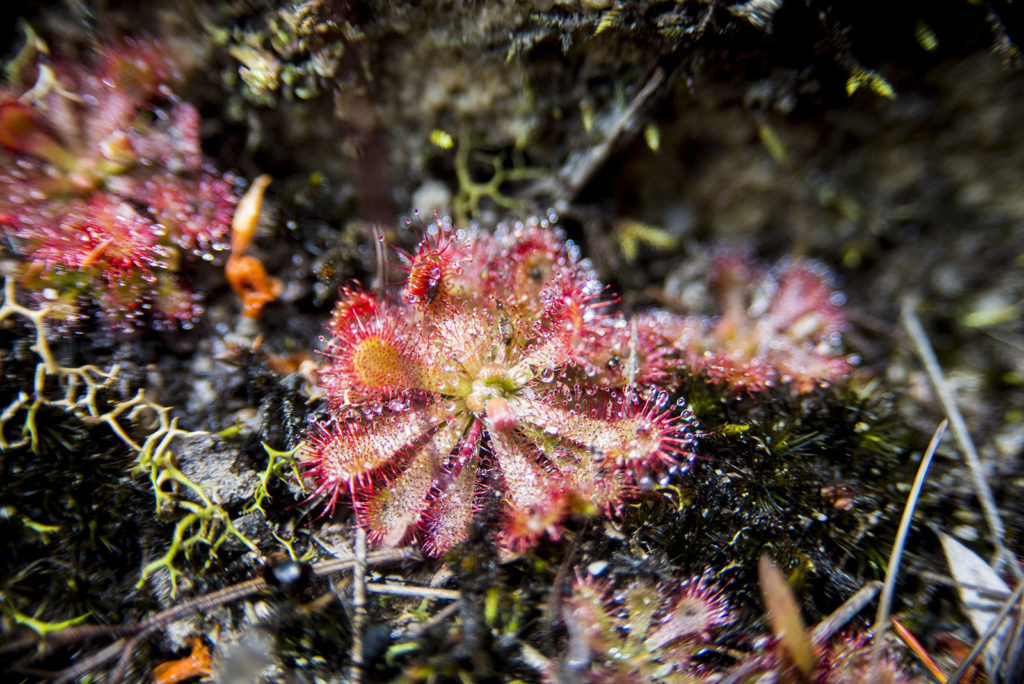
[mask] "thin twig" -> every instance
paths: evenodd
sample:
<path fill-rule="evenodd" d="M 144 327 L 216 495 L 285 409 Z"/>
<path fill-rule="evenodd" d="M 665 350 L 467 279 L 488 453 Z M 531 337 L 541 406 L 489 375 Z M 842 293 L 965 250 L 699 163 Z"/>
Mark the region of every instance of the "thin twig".
<path fill-rule="evenodd" d="M 416 549 L 409 547 L 401 547 L 371 552 L 366 554 L 366 565 L 375 565 L 412 560 L 419 558 L 419 553 Z M 313 574 L 318 577 L 332 574 L 351 568 L 354 562 L 354 558 L 337 558 L 316 563 L 313 567 Z"/>
<path fill-rule="evenodd" d="M 1017 629 L 1013 637 L 1007 641 L 1012 645 L 1012 650 L 1008 653 L 1002 673 L 1005 677 L 1005 681 L 1024 681 L 1024 608 L 1018 613 L 1017 624 Z"/>
<path fill-rule="evenodd" d="M 122 649 L 120 657 L 108 680 L 112 684 L 119 684 L 123 680 L 126 673 L 131 662 L 131 658 L 141 640 L 140 636 L 138 635 L 127 640 Z"/>
<path fill-rule="evenodd" d="M 214 608 L 255 595 L 269 588 L 265 580 L 261 578 L 256 578 L 204 595 L 196 597 L 176 606 L 171 607 L 140 622 L 132 624 L 115 626 L 114 632 L 129 635 L 80 660 L 56 674 L 54 678 L 54 682 L 65 682 L 74 680 L 118 657 L 136 643 L 144 639 L 154 632 L 194 613 L 205 613 Z M 73 627 L 50 635 L 43 640 L 46 646 L 74 642 L 79 634 L 78 628 Z M 96 630 L 81 630 L 85 635 L 94 636 Z"/>
<path fill-rule="evenodd" d="M 46 646 L 57 646 L 67 643 L 72 643 L 100 637 L 119 637 L 125 634 L 134 633 L 138 628 L 138 623 L 127 623 L 118 625 L 82 625 L 63 629 L 47 634 L 42 640 Z M 39 635 L 30 634 L 11 641 L 0 646 L 0 655 L 22 651 L 39 644 L 41 640 Z"/>
<path fill-rule="evenodd" d="M 1018 611 L 1012 633 L 1004 635 L 1000 642 L 998 651 L 992 662 L 996 664 L 994 672 L 988 673 L 990 681 L 1021 681 L 1021 677 L 1012 678 L 1006 669 L 1011 666 L 1019 668 L 1021 664 L 1019 660 L 1020 650 L 1024 645 L 1024 605 L 1022 605 L 1022 611 Z"/>
<path fill-rule="evenodd" d="M 1015 605 L 1019 603 L 1024 595 L 1024 581 L 1019 581 L 1015 590 L 991 623 L 985 633 L 980 636 L 969 653 L 957 669 L 947 680 L 947 684 L 958 684 L 978 656 L 998 630 Z"/>
<path fill-rule="evenodd" d="M 883 638 L 888 626 L 888 622 L 894 590 L 909 530 L 930 465 L 943 438 L 949 421 L 944 418 L 935 431 L 921 461 L 911 490 L 909 494 L 888 561 L 886 576 L 879 603 L 874 625 L 872 661 L 878 663 L 882 655 Z"/>
<path fill-rule="evenodd" d="M 562 562 L 557 571 L 552 586 L 549 600 L 545 609 L 545 623 L 551 627 L 559 621 L 559 615 L 562 598 L 563 585 L 568 576 L 569 569 L 574 559 L 577 549 L 578 537 L 573 537 L 564 553 Z M 550 649 L 555 650 L 554 630 L 549 628 L 547 633 Z M 591 524 L 589 520 L 584 524 L 581 534 L 586 532 Z"/>
<path fill-rule="evenodd" d="M 384 583 L 365 583 L 366 591 L 374 593 L 425 598 L 430 598 L 448 600 L 458 600 L 462 594 L 459 591 L 439 588 L 420 586 L 412 586 Z"/>
<path fill-rule="evenodd" d="M 363 633 L 366 617 L 366 574 L 367 540 L 365 529 L 357 526 L 354 551 L 355 555 L 355 562 L 353 574 L 353 616 L 352 623 L 353 629 L 351 649 L 351 664 L 349 681 L 353 684 L 361 684 L 363 677 Z"/>
<path fill-rule="evenodd" d="M 853 617 L 859 613 L 877 596 L 883 584 L 878 581 L 871 581 L 866 584 L 841 606 L 828 616 L 819 622 L 813 629 L 810 636 L 814 644 L 819 646 L 825 643 L 849 622 Z"/>
<path fill-rule="evenodd" d="M 121 638 L 98 651 L 76 662 L 70 667 L 65 669 L 53 676 L 53 683 L 60 684 L 76 680 L 90 671 L 103 665 L 121 654 L 131 639 Z"/>
<path fill-rule="evenodd" d="M 949 575 L 922 569 L 919 573 L 920 578 L 930 583 L 958 589 L 964 589 L 969 590 L 977 594 L 979 598 L 986 598 L 995 601 L 1003 601 L 1010 595 L 1010 591 L 997 590 L 991 587 L 968 583 L 958 582 Z"/>
<path fill-rule="evenodd" d="M 891 622 L 893 629 L 896 633 L 926 668 L 933 679 L 941 684 L 946 684 L 946 675 L 939 667 L 931 656 L 914 635 L 895 618 L 891 618 Z"/>
<path fill-rule="evenodd" d="M 968 465 L 974 486 L 996 549 L 996 557 L 992 567 L 998 571 L 1004 561 L 1008 562 L 1011 573 L 1016 580 L 1024 579 L 1024 573 L 1004 545 L 1005 529 L 998 512 L 994 497 L 986 480 L 981 460 L 952 394 L 947 384 L 936 356 L 917 315 L 912 301 L 908 298 L 902 302 L 901 315 L 904 327 L 911 338 L 933 386 L 934 391 L 943 407 L 961 451 Z"/>
<path fill-rule="evenodd" d="M 373 241 L 375 251 L 376 267 L 376 279 L 373 284 L 373 288 L 381 299 L 384 299 L 387 282 L 387 266 L 386 257 L 384 249 L 384 238 L 380 225 L 374 224 L 371 229 L 371 234 Z"/>
<path fill-rule="evenodd" d="M 719 684 L 736 684 L 747 681 L 749 676 L 766 667 L 766 660 L 763 655 L 751 658 L 743 662 L 730 672 L 726 674 Z"/>
<path fill-rule="evenodd" d="M 189 600 L 153 615 L 139 622 L 112 626 L 107 628 L 106 635 L 123 637 L 94 653 L 81 659 L 71 666 L 53 675 L 54 681 L 72 681 L 120 656 L 126 651 L 134 651 L 134 645 L 144 640 L 153 633 L 195 613 L 207 613 L 215 608 L 259 594 L 271 588 L 263 578 L 254 578 Z M 46 648 L 101 636 L 101 630 L 94 626 L 80 626 L 54 632 L 39 640 L 18 640 L 26 647 L 41 642 L 45 648 L 40 652 L 45 653 Z M 413 548 L 398 548 L 373 552 L 365 555 L 365 564 L 377 565 L 414 559 L 419 553 Z M 332 559 L 313 564 L 313 574 L 318 577 L 328 575 L 348 569 L 355 565 L 355 559 Z"/>
<path fill-rule="evenodd" d="M 599 142 L 584 152 L 570 157 L 555 176 L 535 184 L 526 190 L 525 195 L 552 194 L 560 201 L 572 201 L 607 160 L 624 133 L 636 129 L 636 118 L 667 79 L 667 74 L 662 67 L 656 66 L 650 76 L 622 112 L 609 127 L 605 134 Z"/>
<path fill-rule="evenodd" d="M 809 636 L 813 644 L 818 647 L 826 643 L 856 615 L 860 612 L 875 598 L 882 586 L 880 581 L 872 581 L 867 583 L 836 610 L 817 624 L 810 632 Z M 749 675 L 767 666 L 763 654 L 754 656 L 740 664 L 737 668 L 726 674 L 719 684 L 737 684 L 748 679 Z"/>

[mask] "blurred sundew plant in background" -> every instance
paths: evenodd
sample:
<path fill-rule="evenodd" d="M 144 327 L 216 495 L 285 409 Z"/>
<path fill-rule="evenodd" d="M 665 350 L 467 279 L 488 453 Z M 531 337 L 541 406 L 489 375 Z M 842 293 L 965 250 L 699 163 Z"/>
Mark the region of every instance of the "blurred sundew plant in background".
<path fill-rule="evenodd" d="M 575 579 L 571 592 L 562 605 L 562 617 L 568 633 L 567 647 L 563 656 L 551 662 L 544 674 L 544 681 L 553 684 L 570 679 L 587 682 L 628 681 L 698 681 L 702 670 L 700 660 L 695 660 L 733 619 L 728 602 L 721 590 L 705 575 L 694 577 L 672 585 L 655 585 L 640 579 L 618 589 L 611 583 L 586 575 Z"/>
<path fill-rule="evenodd" d="M 190 327 L 201 313 L 200 297 L 187 288 L 179 272 L 189 260 L 217 261 L 227 249 L 232 215 L 237 200 L 233 177 L 216 172 L 200 151 L 198 110 L 176 98 L 171 88 L 180 77 L 166 48 L 159 41 L 127 38 L 115 40 L 80 61 L 52 55 L 30 32 L 28 44 L 8 69 L 8 84 L 0 95 L 0 228 L 9 248 L 24 264 L 18 276 L 22 285 L 54 303 L 54 311 L 72 320 L 81 315 L 82 305 L 97 305 L 105 320 L 122 329 L 132 329 L 144 315 L 154 325 Z"/>
<path fill-rule="evenodd" d="M 543 680 L 552 684 L 568 680 L 584 682 L 660 682 L 685 683 L 713 681 L 741 672 L 749 676 L 737 681 L 747 681 L 755 677 L 776 677 L 784 681 L 805 681 L 823 684 L 863 681 L 891 684 L 923 681 L 907 670 L 887 646 L 875 653 L 868 633 L 847 632 L 815 639 L 800 626 L 799 635 L 771 635 L 739 628 L 725 589 L 716 584 L 708 572 L 693 577 L 659 582 L 635 578 L 628 582 L 602 580 L 587 574 L 577 577 L 560 610 L 567 633 L 566 650 L 547 664 Z M 806 647 L 806 662 L 797 661 L 794 648 Z M 722 662 L 731 662 L 732 669 L 722 667 Z"/>
<path fill-rule="evenodd" d="M 841 306 L 845 298 L 833 288 L 831 275 L 822 264 L 808 260 L 785 260 L 769 269 L 749 255 L 738 251 L 722 251 L 712 260 L 708 279 L 712 296 L 720 312 L 715 316 L 664 317 L 660 321 L 660 334 L 678 350 L 690 371 L 743 393 L 754 393 L 773 387 L 788 386 L 794 393 L 803 393 L 848 377 L 856 360 L 840 354 L 841 336 L 847 325 Z"/>

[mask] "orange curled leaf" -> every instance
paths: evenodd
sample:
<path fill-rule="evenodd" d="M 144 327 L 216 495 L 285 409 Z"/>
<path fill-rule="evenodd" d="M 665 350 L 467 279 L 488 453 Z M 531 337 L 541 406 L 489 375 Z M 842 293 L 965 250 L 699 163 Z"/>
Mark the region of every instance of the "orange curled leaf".
<path fill-rule="evenodd" d="M 263 174 L 256 178 L 239 202 L 232 219 L 231 254 L 225 265 L 225 275 L 231 287 L 242 300 L 244 315 L 251 318 L 257 318 L 266 304 L 276 299 L 280 294 L 283 286 L 279 280 L 268 277 L 265 267 L 258 258 L 241 254 L 247 249 L 255 235 L 265 190 L 272 180 L 269 175 Z"/>
<path fill-rule="evenodd" d="M 238 256 L 247 248 L 255 234 L 262 205 L 264 192 L 272 180 L 269 175 L 263 174 L 256 178 L 239 202 L 232 218 L 232 230 L 231 247 L 232 255 Z"/>
<path fill-rule="evenodd" d="M 261 261 L 255 257 L 246 255 L 238 256 L 233 254 L 228 259 L 225 265 L 225 276 L 233 290 L 238 294 L 242 301 L 243 307 L 243 315 L 252 318 L 257 318 L 266 304 L 276 299 L 284 287 L 278 279 L 269 277 Z"/>
<path fill-rule="evenodd" d="M 163 663 L 155 667 L 152 672 L 153 681 L 157 684 L 175 684 L 196 677 L 208 677 L 211 673 L 211 656 L 208 648 L 199 637 L 190 637 L 189 641 L 192 653 L 183 658 Z"/>

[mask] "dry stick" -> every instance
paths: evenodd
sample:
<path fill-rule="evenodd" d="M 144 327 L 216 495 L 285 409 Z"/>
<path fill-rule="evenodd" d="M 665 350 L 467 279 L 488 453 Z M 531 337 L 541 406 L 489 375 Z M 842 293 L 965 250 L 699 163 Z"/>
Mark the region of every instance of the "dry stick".
<path fill-rule="evenodd" d="M 133 625 L 120 625 L 118 631 L 130 635 L 109 645 L 56 674 L 54 678 L 55 683 L 71 681 L 108 662 L 116 657 L 130 645 L 156 631 L 195 612 L 206 612 L 216 607 L 257 594 L 269 588 L 265 580 L 258 578 L 240 583 L 190 600 L 161 612 Z M 59 643 L 69 643 L 75 639 L 73 633 L 64 638 L 55 640 Z M 52 637 L 60 636 L 60 632 L 55 632 Z M 71 632 L 74 628 L 62 632 Z"/>
<path fill-rule="evenodd" d="M 109 684 L 120 684 L 131 662 L 132 656 L 141 640 L 139 634 L 127 640 L 124 645 L 119 659 L 108 680 Z"/>
<path fill-rule="evenodd" d="M 905 328 L 912 340 L 933 386 L 935 392 L 946 414 L 960 449 L 969 467 L 976 493 L 984 513 L 996 551 L 994 569 L 998 570 L 1003 561 L 1009 561 L 1010 570 L 1017 582 L 1024 578 L 1024 574 L 1004 545 L 1005 529 L 998 512 L 992 492 L 987 483 L 980 458 L 945 379 L 935 354 L 909 298 L 902 301 L 901 316 Z"/>
<path fill-rule="evenodd" d="M 957 669 L 947 680 L 946 684 L 958 684 L 978 656 L 998 630 L 1015 605 L 1020 602 L 1024 592 L 1024 581 L 1020 581 L 1013 593 L 984 633 L 979 638 L 970 652 Z"/>
<path fill-rule="evenodd" d="M 748 676 L 753 674 L 765 667 L 766 659 L 763 655 L 749 659 L 730 672 L 721 680 L 719 684 L 737 684 L 748 680 Z"/>
<path fill-rule="evenodd" d="M 561 602 L 561 596 L 562 586 L 567 577 L 569 568 L 576 554 L 578 542 L 578 536 L 574 536 L 571 540 L 560 564 L 551 587 L 551 594 L 545 610 L 545 621 L 547 625 L 552 626 L 558 622 L 558 615 Z M 547 632 L 548 640 L 552 651 L 555 651 L 554 631 L 550 626 Z M 591 523 L 589 519 L 583 525 L 580 534 L 586 533 Z"/>
<path fill-rule="evenodd" d="M 624 133 L 635 128 L 636 117 L 650 101 L 652 97 L 666 81 L 667 75 L 662 67 L 654 67 L 653 72 L 622 113 L 618 116 L 598 143 L 582 154 L 570 157 L 556 176 L 537 183 L 526 190 L 525 195 L 530 196 L 546 193 L 553 195 L 559 200 L 570 201 L 574 199 L 588 182 L 607 160 Z"/>
<path fill-rule="evenodd" d="M 996 672 L 989 673 L 990 680 L 1012 681 L 1012 672 L 1003 674 L 997 677 L 998 671 L 1006 665 L 1013 664 L 1016 669 L 1021 667 L 1022 650 L 1024 650 L 1024 610 L 1018 612 L 1012 634 L 1007 634 L 1001 641 L 999 649 L 993 660 L 996 665 Z"/>
<path fill-rule="evenodd" d="M 614 123 L 608 133 L 603 139 L 590 153 L 586 163 L 566 180 L 565 184 L 570 200 L 575 197 L 608 157 L 619 138 L 633 123 L 636 116 L 646 105 L 655 92 L 662 86 L 666 79 L 666 75 L 662 67 L 657 67 L 652 75 L 640 90 L 623 113 Z"/>
<path fill-rule="evenodd" d="M 370 552 L 366 554 L 366 565 L 374 565 L 418 559 L 420 553 L 411 547 L 403 547 Z M 313 574 L 318 577 L 332 574 L 349 568 L 354 564 L 355 558 L 339 558 L 316 563 L 313 567 Z"/>
<path fill-rule="evenodd" d="M 119 637 L 124 634 L 132 634 L 138 627 L 138 623 L 128 623 L 119 625 L 85 625 L 66 628 L 48 634 L 42 638 L 43 646 L 55 646 L 67 643 L 72 643 L 100 637 Z M 19 638 L 0 646 L 0 655 L 22 651 L 40 643 L 40 635 L 32 635 Z"/>
<path fill-rule="evenodd" d="M 891 618 L 891 623 L 894 630 L 915 656 L 920 660 L 934 680 L 942 684 L 946 684 L 946 674 L 940 669 L 931 656 L 912 633 L 895 618 Z"/>
<path fill-rule="evenodd" d="M 944 436 L 949 420 L 944 418 L 935 431 L 920 463 L 914 483 L 908 497 L 889 558 L 885 580 L 876 615 L 873 639 L 872 662 L 877 664 L 882 656 L 883 637 L 887 629 L 893 595 L 897 577 L 909 530 L 928 471 L 935 454 Z"/>
<path fill-rule="evenodd" d="M 1010 595 L 1010 591 L 995 590 L 990 587 L 975 584 L 958 582 L 950 576 L 926 570 L 921 570 L 918 574 L 920 578 L 931 583 L 953 588 L 970 590 L 978 594 L 979 598 L 986 598 L 995 601 L 1003 601 Z"/>
<path fill-rule="evenodd" d="M 461 595 L 459 591 L 439 588 L 401 585 L 386 583 L 366 583 L 365 587 L 367 591 L 374 593 L 402 596 L 448 600 L 458 600 Z"/>
<path fill-rule="evenodd" d="M 130 645 L 169 625 L 194 613 L 206 613 L 214 608 L 258 594 L 271 588 L 263 578 L 256 578 L 207 594 L 199 596 L 165 610 L 137 623 L 112 627 L 108 634 L 128 634 L 131 638 L 122 638 L 74 664 L 53 676 L 56 682 L 73 680 L 110 661 Z M 371 564 L 382 564 L 414 559 L 419 555 L 413 548 L 400 548 L 379 551 L 366 554 L 365 561 Z M 79 638 L 90 638 L 97 635 L 93 625 L 83 628 L 70 628 L 56 632 L 44 639 L 44 643 L 53 642 L 57 644 L 70 643 Z M 355 559 L 333 559 L 315 564 L 312 571 L 315 576 L 324 576 L 347 569 L 355 564 Z"/>
<path fill-rule="evenodd" d="M 373 242 L 375 250 L 376 264 L 376 280 L 373 285 L 373 288 L 381 299 L 384 300 L 387 284 L 387 267 L 384 249 L 384 237 L 379 225 L 374 224 L 371 230 Z"/>
<path fill-rule="evenodd" d="M 52 676 L 54 684 L 61 684 L 75 680 L 94 669 L 117 657 L 124 649 L 131 639 L 121 638 L 87 657 L 78 661 L 72 666 Z"/>
<path fill-rule="evenodd" d="M 354 551 L 355 557 L 355 562 L 353 574 L 353 597 L 352 602 L 353 608 L 350 680 L 353 684 L 361 684 L 363 676 L 363 632 L 366 616 L 366 571 L 367 539 L 365 530 L 361 527 L 357 527 Z"/>
<path fill-rule="evenodd" d="M 871 581 L 866 584 L 841 606 L 815 626 L 811 632 L 811 638 L 814 644 L 819 646 L 824 644 L 875 598 L 883 584 L 878 581 Z"/>

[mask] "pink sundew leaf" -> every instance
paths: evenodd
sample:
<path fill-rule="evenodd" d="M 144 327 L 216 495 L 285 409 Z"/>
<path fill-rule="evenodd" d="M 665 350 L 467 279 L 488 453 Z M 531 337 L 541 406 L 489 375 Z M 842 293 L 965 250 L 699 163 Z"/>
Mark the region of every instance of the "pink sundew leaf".
<path fill-rule="evenodd" d="M 129 329 L 145 310 L 156 325 L 161 321 L 190 325 L 202 310 L 195 296 L 184 287 L 177 273 L 188 260 L 213 260 L 217 253 L 225 250 L 237 196 L 231 180 L 203 166 L 198 134 L 198 112 L 186 103 L 173 103 L 168 85 L 178 78 L 170 59 L 160 42 L 125 39 L 111 41 L 97 52 L 77 61 L 55 54 L 50 64 L 31 66 L 42 75 L 47 68 L 55 80 L 45 93 L 35 93 L 31 102 L 20 102 L 17 93 L 0 94 L 0 217 L 0 231 L 12 240 L 16 254 L 26 262 L 22 283 L 30 289 L 47 287 L 99 305 L 104 318 L 118 326 Z"/>
<path fill-rule="evenodd" d="M 758 392 L 785 384 L 799 394 L 846 378 L 852 370 L 852 363 L 838 352 L 837 347 L 846 324 L 840 305 L 842 297 L 834 291 L 827 269 L 813 262 L 802 260 L 789 262 L 769 271 L 743 253 L 723 252 L 713 261 L 711 280 L 721 314 L 712 319 L 693 316 L 665 322 L 665 334 L 680 353 L 682 362 L 694 372 L 705 374 L 710 381 L 725 384 L 740 392 Z"/>
<path fill-rule="evenodd" d="M 611 514 L 640 490 L 636 483 L 687 455 L 695 442 L 692 416 L 677 410 L 665 411 L 663 398 L 647 401 L 607 387 L 623 375 L 609 368 L 584 367 L 592 351 L 594 360 L 611 358 L 610 301 L 554 228 L 537 222 L 489 233 L 476 229 L 454 232 L 449 223 L 439 218 L 413 254 L 401 254 L 411 274 L 400 299 L 345 286 L 327 328 L 321 384 L 334 420 L 307 435 L 307 454 L 318 454 L 345 414 L 354 415 L 361 437 L 346 433 L 341 440 L 347 447 L 327 449 L 327 456 L 309 456 L 307 472 L 316 493 L 333 503 L 342 491 L 352 491 L 360 523 L 376 542 L 415 538 L 429 554 L 439 554 L 465 539 L 483 500 L 501 500 L 499 543 L 521 553 L 544 538 L 558 539 L 570 514 Z M 644 356 L 652 361 L 642 378 L 668 373 L 668 351 L 658 350 L 651 324 L 644 324 Z M 401 433 L 400 444 L 391 444 L 397 420 L 420 422 L 424 404 L 438 407 L 437 416 L 416 435 Z M 389 444 L 368 460 L 362 444 L 380 438 Z M 363 471 L 348 464 L 355 451 L 367 466 Z M 438 457 L 455 443 L 446 460 Z"/>
<path fill-rule="evenodd" d="M 429 555 L 436 556 L 446 551 L 467 538 L 470 526 L 476 513 L 477 495 L 476 485 L 480 470 L 478 447 L 478 442 L 472 455 L 462 466 L 461 470 L 443 479 L 427 513 L 427 518 L 424 528 L 424 549 Z"/>
<path fill-rule="evenodd" d="M 299 458 L 300 466 L 313 480 L 317 494 L 329 494 L 332 506 L 339 492 L 353 492 L 359 487 L 370 485 L 373 476 L 393 463 L 402 453 L 419 446 L 426 435 L 444 419 L 437 411 L 437 404 L 428 404 L 400 414 L 391 414 L 374 421 L 373 430 L 369 429 L 369 419 L 337 420 L 326 426 L 318 425 L 317 430 L 304 444 Z"/>
<path fill-rule="evenodd" d="M 397 477 L 389 478 L 386 486 L 377 488 L 357 504 L 360 523 L 370 531 L 371 539 L 385 546 L 395 546 L 408 536 L 414 526 L 422 522 L 431 503 L 430 495 L 439 477 L 444 460 L 449 455 L 466 427 L 464 420 L 442 425 L 422 448 L 415 452 L 411 460 Z"/>

